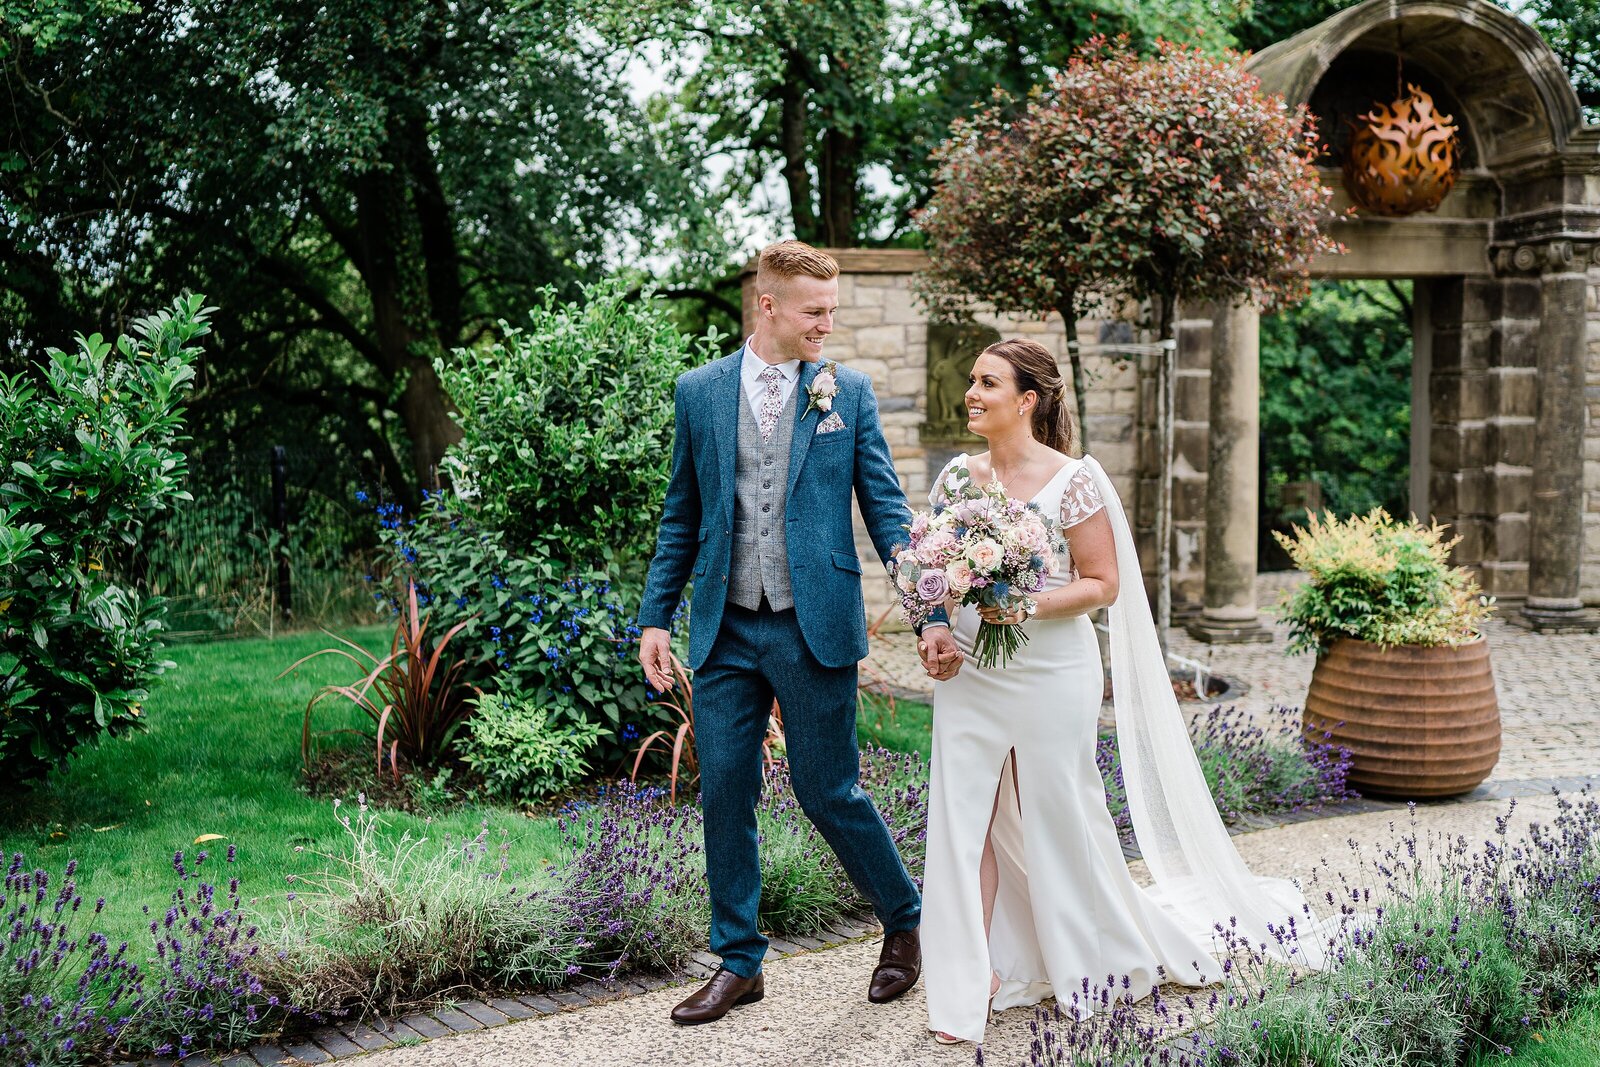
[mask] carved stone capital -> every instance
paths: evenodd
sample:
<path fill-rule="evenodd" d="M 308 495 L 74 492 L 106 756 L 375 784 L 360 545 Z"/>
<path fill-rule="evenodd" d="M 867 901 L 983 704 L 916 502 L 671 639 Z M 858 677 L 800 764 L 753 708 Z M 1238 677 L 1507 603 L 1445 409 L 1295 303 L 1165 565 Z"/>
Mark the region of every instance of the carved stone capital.
<path fill-rule="evenodd" d="M 1499 245 L 1491 256 L 1494 266 L 1494 273 L 1506 278 L 1521 275 L 1560 274 L 1564 272 L 1580 272 L 1591 264 L 1600 264 L 1600 243 L 1561 237 L 1537 242 L 1523 242 L 1516 245 Z"/>
<path fill-rule="evenodd" d="M 1493 250 L 1492 261 L 1495 273 L 1500 276 L 1511 276 L 1582 271 L 1591 263 L 1600 263 L 1600 243 L 1559 238 L 1538 241 L 1500 245 Z"/>

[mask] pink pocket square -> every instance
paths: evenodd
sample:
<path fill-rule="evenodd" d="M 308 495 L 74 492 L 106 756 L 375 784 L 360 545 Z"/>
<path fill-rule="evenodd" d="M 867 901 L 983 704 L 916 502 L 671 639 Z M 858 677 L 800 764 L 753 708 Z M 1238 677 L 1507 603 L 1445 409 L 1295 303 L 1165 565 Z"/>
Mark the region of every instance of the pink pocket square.
<path fill-rule="evenodd" d="M 837 412 L 831 412 L 827 417 L 819 423 L 816 431 L 818 435 L 836 432 L 846 429 L 846 425 Z"/>

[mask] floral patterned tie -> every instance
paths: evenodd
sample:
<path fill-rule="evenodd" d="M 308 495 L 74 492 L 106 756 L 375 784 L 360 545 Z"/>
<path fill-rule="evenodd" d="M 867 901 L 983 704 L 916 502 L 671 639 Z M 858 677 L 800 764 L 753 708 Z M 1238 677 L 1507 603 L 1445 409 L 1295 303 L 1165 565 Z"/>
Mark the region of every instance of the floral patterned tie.
<path fill-rule="evenodd" d="M 758 380 L 764 383 L 765 387 L 760 403 L 758 424 L 763 442 L 769 440 L 781 416 L 782 400 L 780 385 L 782 374 L 776 367 L 768 367 L 759 374 Z"/>

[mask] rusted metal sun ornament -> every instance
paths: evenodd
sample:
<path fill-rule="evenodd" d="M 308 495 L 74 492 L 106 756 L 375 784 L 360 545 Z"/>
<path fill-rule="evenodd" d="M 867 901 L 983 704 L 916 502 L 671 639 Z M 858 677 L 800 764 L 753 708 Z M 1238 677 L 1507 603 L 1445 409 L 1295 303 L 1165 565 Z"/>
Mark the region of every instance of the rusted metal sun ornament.
<path fill-rule="evenodd" d="M 1359 207 L 1385 216 L 1402 216 L 1436 209 L 1455 183 L 1459 129 L 1450 116 L 1437 114 L 1432 97 L 1414 84 L 1406 84 L 1409 92 L 1389 104 L 1376 103 L 1373 109 L 1351 124 L 1353 131 L 1343 168 L 1345 188 Z"/>

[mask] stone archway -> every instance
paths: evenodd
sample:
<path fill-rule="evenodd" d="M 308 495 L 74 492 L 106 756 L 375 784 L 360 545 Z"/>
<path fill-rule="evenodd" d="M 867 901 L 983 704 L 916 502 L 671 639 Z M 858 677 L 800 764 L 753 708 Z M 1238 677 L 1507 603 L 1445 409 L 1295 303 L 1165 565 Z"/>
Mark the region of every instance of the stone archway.
<path fill-rule="evenodd" d="M 1600 602 L 1600 127 L 1584 127 L 1577 99 L 1556 57 L 1533 29 L 1486 0 L 1369 0 L 1259 54 L 1249 64 L 1266 89 L 1310 106 L 1336 149 L 1343 119 L 1395 93 L 1397 53 L 1404 61 L 1406 82 L 1420 82 L 1460 124 L 1464 148 L 1458 184 L 1435 212 L 1400 218 L 1356 215 L 1333 226 L 1348 253 L 1313 263 L 1313 276 L 1415 279 L 1412 510 L 1450 525 L 1461 537 L 1456 559 L 1478 571 L 1488 593 L 1522 603 L 1514 618 L 1538 630 L 1596 629 L 1597 621 L 1584 602 Z M 1208 331 L 1211 390 L 1207 448 L 1203 608 L 1190 631 L 1205 641 L 1253 640 L 1263 637 L 1254 604 L 1258 382 L 1256 320 L 1249 310 L 1230 310 Z M 1322 171 L 1341 211 L 1349 204 L 1337 168 Z"/>

